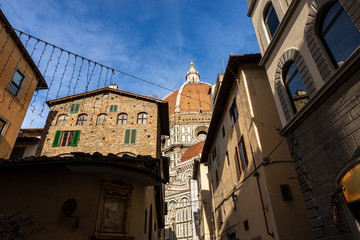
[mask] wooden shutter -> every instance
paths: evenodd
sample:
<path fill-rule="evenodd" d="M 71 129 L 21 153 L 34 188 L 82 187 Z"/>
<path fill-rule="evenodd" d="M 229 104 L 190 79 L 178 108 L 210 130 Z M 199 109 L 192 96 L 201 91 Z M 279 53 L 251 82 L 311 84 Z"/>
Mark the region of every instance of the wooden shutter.
<path fill-rule="evenodd" d="M 135 144 L 136 142 L 136 134 L 137 130 L 136 129 L 132 129 L 131 132 L 131 137 L 130 142 L 131 144 Z"/>
<path fill-rule="evenodd" d="M 61 135 L 62 131 L 56 131 L 54 139 L 52 146 L 53 147 L 58 147 L 59 145 Z"/>
<path fill-rule="evenodd" d="M 76 114 L 79 110 L 80 104 L 76 104 L 75 107 L 75 112 Z"/>
<path fill-rule="evenodd" d="M 111 105 L 109 111 L 112 112 L 117 112 L 117 107 L 119 106 L 115 105 Z"/>
<path fill-rule="evenodd" d="M 76 104 L 71 104 L 70 113 L 74 113 L 75 105 Z"/>
<path fill-rule="evenodd" d="M 81 131 L 79 130 L 75 130 L 74 133 L 73 139 L 71 145 L 72 146 L 77 146 L 78 144 L 79 139 Z"/>
<path fill-rule="evenodd" d="M 70 113 L 77 113 L 79 110 L 80 104 L 71 104 Z"/>
<path fill-rule="evenodd" d="M 130 133 L 131 130 L 130 129 L 126 129 L 125 131 L 124 144 L 129 144 L 130 142 L 130 135 L 131 131 Z"/>

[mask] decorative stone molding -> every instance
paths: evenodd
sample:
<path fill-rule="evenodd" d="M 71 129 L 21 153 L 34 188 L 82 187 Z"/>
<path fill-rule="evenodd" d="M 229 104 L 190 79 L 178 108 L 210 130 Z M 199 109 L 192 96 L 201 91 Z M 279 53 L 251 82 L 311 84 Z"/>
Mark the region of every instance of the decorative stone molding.
<path fill-rule="evenodd" d="M 283 70 L 291 60 L 292 61 L 295 62 L 299 71 L 301 77 L 303 81 L 308 94 L 311 99 L 316 92 L 316 87 L 304 60 L 300 52 L 296 49 L 292 48 L 285 51 L 279 59 L 276 70 L 275 77 L 275 88 L 280 100 L 286 120 L 288 121 L 294 116 L 294 112 L 291 106 L 291 103 L 286 90 L 283 79 Z"/>
<path fill-rule="evenodd" d="M 322 44 L 320 39 L 317 33 L 318 17 L 321 16 L 321 12 L 326 6 L 335 2 L 335 0 L 313 0 L 307 19 L 305 30 L 305 40 L 313 57 L 321 76 L 325 82 L 332 76 L 335 70 L 333 64 L 328 56 L 327 52 Z M 358 30 L 360 31 L 360 22 L 359 11 L 354 11 L 360 7 L 360 2 L 357 0 L 338 0 L 341 4 Z"/>

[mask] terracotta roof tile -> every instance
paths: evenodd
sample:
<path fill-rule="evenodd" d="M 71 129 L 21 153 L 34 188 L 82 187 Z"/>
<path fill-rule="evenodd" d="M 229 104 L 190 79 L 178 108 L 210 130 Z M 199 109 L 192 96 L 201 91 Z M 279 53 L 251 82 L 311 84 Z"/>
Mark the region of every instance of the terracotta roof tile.
<path fill-rule="evenodd" d="M 186 161 L 194 157 L 199 156 L 200 153 L 202 153 L 202 151 L 205 141 L 201 141 L 191 146 L 186 150 L 181 159 L 181 163 L 182 162 Z"/>

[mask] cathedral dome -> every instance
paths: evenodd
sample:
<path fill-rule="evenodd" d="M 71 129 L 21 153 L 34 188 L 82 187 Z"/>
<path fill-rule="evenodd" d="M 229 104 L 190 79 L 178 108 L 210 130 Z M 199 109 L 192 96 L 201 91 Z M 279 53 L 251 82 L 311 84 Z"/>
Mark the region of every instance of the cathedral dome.
<path fill-rule="evenodd" d="M 176 112 L 207 112 L 211 111 L 211 107 L 210 92 L 211 85 L 207 83 L 203 83 L 198 80 L 200 76 L 193 66 L 193 64 L 191 61 L 191 66 L 189 70 L 186 75 L 187 80 L 180 88 L 164 97 L 163 100 L 169 102 L 169 114 L 170 116 Z"/>

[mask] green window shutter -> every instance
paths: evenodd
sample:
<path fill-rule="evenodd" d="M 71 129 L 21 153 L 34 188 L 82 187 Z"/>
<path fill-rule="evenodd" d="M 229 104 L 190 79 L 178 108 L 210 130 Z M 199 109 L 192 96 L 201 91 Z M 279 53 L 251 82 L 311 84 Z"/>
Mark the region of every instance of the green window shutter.
<path fill-rule="evenodd" d="M 75 108 L 75 112 L 76 114 L 79 110 L 80 104 L 76 104 Z"/>
<path fill-rule="evenodd" d="M 70 113 L 74 113 L 75 105 L 76 104 L 71 104 Z"/>
<path fill-rule="evenodd" d="M 73 139 L 71 145 L 72 146 L 77 146 L 78 144 L 79 139 L 81 131 L 79 130 L 75 130 L 74 133 Z"/>
<path fill-rule="evenodd" d="M 124 144 L 129 144 L 130 142 L 130 135 L 131 131 L 130 133 L 131 130 L 130 129 L 126 129 L 125 131 Z"/>
<path fill-rule="evenodd" d="M 62 131 L 56 131 L 54 139 L 52 146 L 53 147 L 58 147 L 59 145 L 61 135 Z"/>
<path fill-rule="evenodd" d="M 70 113 L 77 113 L 79 110 L 80 104 L 71 104 Z"/>
<path fill-rule="evenodd" d="M 111 105 L 109 109 L 109 112 L 117 112 L 117 107 L 119 106 L 115 105 Z"/>
<path fill-rule="evenodd" d="M 130 143 L 132 144 L 136 144 L 136 134 L 137 130 L 136 129 L 132 129 L 131 132 L 131 138 Z"/>

